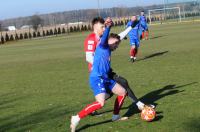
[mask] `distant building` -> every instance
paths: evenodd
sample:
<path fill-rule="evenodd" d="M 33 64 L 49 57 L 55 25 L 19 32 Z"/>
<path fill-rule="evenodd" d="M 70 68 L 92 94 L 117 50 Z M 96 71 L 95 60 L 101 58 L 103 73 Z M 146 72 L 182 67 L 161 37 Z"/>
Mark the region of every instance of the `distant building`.
<path fill-rule="evenodd" d="M 9 31 L 15 31 L 16 29 L 16 27 L 14 26 L 8 26 L 7 29 Z"/>
<path fill-rule="evenodd" d="M 29 25 L 24 25 L 19 29 L 28 29 L 33 27 Z"/>
<path fill-rule="evenodd" d="M 82 22 L 76 22 L 72 23 L 68 23 L 69 26 L 78 25 L 80 24 L 81 25 L 84 23 Z"/>

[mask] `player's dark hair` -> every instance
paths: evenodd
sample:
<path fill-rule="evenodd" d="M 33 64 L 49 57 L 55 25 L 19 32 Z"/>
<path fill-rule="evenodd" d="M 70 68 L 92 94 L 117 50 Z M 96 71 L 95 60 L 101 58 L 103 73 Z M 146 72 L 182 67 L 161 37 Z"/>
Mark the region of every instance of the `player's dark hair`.
<path fill-rule="evenodd" d="M 109 38 L 115 38 L 119 40 L 120 42 L 120 36 L 119 35 L 114 33 L 110 33 Z"/>
<path fill-rule="evenodd" d="M 95 26 L 93 25 L 99 23 L 104 24 L 104 22 L 105 22 L 103 18 L 99 17 L 95 17 L 92 21 L 92 26 Z"/>

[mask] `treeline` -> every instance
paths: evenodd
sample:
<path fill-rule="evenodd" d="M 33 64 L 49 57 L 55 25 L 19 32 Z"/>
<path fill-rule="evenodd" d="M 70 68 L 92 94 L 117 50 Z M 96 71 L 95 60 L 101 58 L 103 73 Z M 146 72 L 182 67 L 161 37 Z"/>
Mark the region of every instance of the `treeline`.
<path fill-rule="evenodd" d="M 88 25 L 81 25 L 71 26 L 68 28 L 63 27 L 53 28 L 45 30 L 39 31 L 28 32 L 20 33 L 18 35 L 17 31 L 15 34 L 10 34 L 10 36 L 7 32 L 5 35 L 6 36 L 1 36 L 1 39 L 0 44 L 3 44 L 7 42 L 16 41 L 26 39 L 31 39 L 40 37 L 57 36 L 55 35 L 67 34 L 75 32 L 77 32 L 90 31 L 92 28 L 90 24 Z M 114 21 L 114 26 L 121 26 L 127 24 L 128 20 L 129 21 L 127 18 L 126 20 L 122 20 Z"/>
<path fill-rule="evenodd" d="M 42 19 L 42 26 L 48 26 L 58 24 L 64 24 L 78 22 L 89 22 L 95 17 L 99 15 L 97 9 L 84 9 L 86 10 L 82 10 L 68 11 L 55 13 L 45 14 L 41 14 L 43 15 L 35 14 L 38 16 Z M 100 16 L 104 18 L 109 16 L 110 17 L 122 17 L 136 15 L 140 13 L 140 11 L 144 9 L 145 8 L 139 7 L 128 8 L 124 7 L 114 7 L 116 8 L 101 9 L 100 12 Z M 23 17 L 11 19 L 9 19 L 1 21 L 0 22 L 2 26 L 2 29 L 7 27 L 10 26 L 14 26 L 18 29 L 25 25 L 32 25 L 31 21 L 32 17 L 33 16 L 29 16 L 27 17 Z"/>
<path fill-rule="evenodd" d="M 60 24 L 74 22 L 81 22 L 79 21 L 85 22 L 89 22 L 93 18 L 99 15 L 98 10 L 96 9 L 86 9 L 82 10 L 78 10 L 68 11 L 54 13 L 44 14 L 40 14 L 42 15 L 37 14 L 43 21 L 42 26 L 47 26 L 56 24 Z M 122 17 L 136 15 L 140 14 L 140 10 L 144 10 L 147 15 L 148 11 L 148 10 L 160 8 L 163 8 L 163 5 L 150 5 L 152 6 L 148 6 L 142 7 L 144 6 L 131 7 L 119 6 L 117 7 L 100 9 L 100 16 L 103 17 L 109 17 L 107 16 L 114 17 Z M 14 26 L 19 29 L 20 28 L 25 25 L 31 25 L 30 21 L 32 17 L 33 16 L 30 16 L 26 17 L 21 17 L 12 19 L 8 19 L 0 21 L 0 23 L 2 26 L 3 27 Z M 183 3 L 177 3 L 167 4 L 166 7 L 173 7 L 177 6 L 181 7 L 181 11 L 183 10 L 182 8 L 184 5 L 184 10 L 186 11 L 195 12 L 196 9 L 198 9 L 199 5 L 192 2 L 187 2 Z"/>
<path fill-rule="evenodd" d="M 60 12 L 54 13 L 44 14 L 38 15 L 42 20 L 43 21 L 41 25 L 43 26 L 47 26 L 51 25 L 67 23 L 74 22 L 89 22 L 93 18 L 99 15 L 98 10 L 96 9 L 85 9 L 83 10 L 77 10 Z M 148 10 L 160 8 L 163 8 L 163 5 L 150 5 L 152 6 L 139 7 L 141 6 L 135 7 L 129 7 L 121 6 L 110 8 L 100 9 L 100 16 L 103 17 L 109 17 L 107 16 L 114 17 L 125 17 L 129 16 L 136 15 L 140 14 L 140 10 L 144 10 L 147 15 L 148 11 Z M 0 22 L 2 29 L 7 27 L 10 26 L 14 26 L 19 29 L 20 28 L 25 25 L 32 25 L 32 23 L 30 23 L 32 16 L 27 16 L 29 17 L 21 17 L 12 19 L 8 19 L 0 21 Z M 176 3 L 166 4 L 166 7 L 174 7 L 178 6 L 181 7 L 181 13 L 183 13 L 183 6 L 186 13 L 187 12 L 199 12 L 199 3 L 190 2 L 186 2 L 184 3 Z"/>
<path fill-rule="evenodd" d="M 189 13 L 181 14 L 181 18 L 188 17 L 195 17 L 200 16 L 200 12 L 194 12 L 196 13 L 192 12 L 193 13 L 187 12 Z M 175 19 L 179 19 L 179 14 L 178 13 L 174 14 L 176 13 L 173 14 L 173 13 L 169 14 L 166 14 L 166 20 Z M 152 23 L 154 21 L 161 21 L 165 18 L 162 18 L 165 16 L 161 16 L 161 14 L 157 15 L 153 15 L 152 14 L 151 19 Z M 149 18 L 147 18 L 147 21 L 149 21 Z"/>

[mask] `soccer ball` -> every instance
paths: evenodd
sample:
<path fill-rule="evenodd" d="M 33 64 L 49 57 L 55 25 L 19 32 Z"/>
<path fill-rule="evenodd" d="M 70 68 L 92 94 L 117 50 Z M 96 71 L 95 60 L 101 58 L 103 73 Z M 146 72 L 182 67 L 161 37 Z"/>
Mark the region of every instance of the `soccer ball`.
<path fill-rule="evenodd" d="M 156 111 L 152 108 L 148 106 L 145 106 L 143 110 L 141 112 L 141 119 L 149 122 L 153 120 L 154 119 L 156 115 Z"/>

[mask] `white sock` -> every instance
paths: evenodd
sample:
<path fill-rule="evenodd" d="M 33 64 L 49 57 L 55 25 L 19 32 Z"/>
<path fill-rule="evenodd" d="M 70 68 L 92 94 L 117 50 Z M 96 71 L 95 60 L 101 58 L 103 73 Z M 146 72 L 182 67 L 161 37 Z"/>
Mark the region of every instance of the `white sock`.
<path fill-rule="evenodd" d="M 143 109 L 145 104 L 140 101 L 139 101 L 135 104 L 137 105 L 139 109 Z"/>
<path fill-rule="evenodd" d="M 76 115 L 75 118 L 80 121 L 80 119 L 79 115 Z"/>
<path fill-rule="evenodd" d="M 78 125 L 79 121 L 80 121 L 80 117 L 77 115 L 75 116 L 73 116 L 72 120 L 72 124 L 73 122 L 75 126 Z"/>

